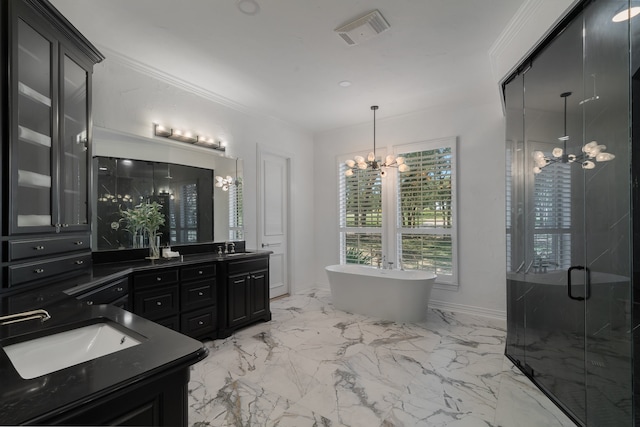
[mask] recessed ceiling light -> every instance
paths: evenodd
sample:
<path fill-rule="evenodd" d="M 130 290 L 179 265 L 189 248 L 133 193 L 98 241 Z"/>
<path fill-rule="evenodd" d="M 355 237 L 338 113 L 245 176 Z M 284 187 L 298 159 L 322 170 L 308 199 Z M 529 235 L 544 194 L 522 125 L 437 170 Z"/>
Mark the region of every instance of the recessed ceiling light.
<path fill-rule="evenodd" d="M 339 82 L 339 86 L 343 87 L 347 87 L 351 86 L 352 83 L 349 81 L 346 80 Z"/>
<path fill-rule="evenodd" d="M 237 5 L 238 9 L 243 13 L 247 15 L 255 15 L 260 12 L 260 7 L 256 0 L 238 0 Z"/>
<path fill-rule="evenodd" d="M 613 22 L 622 22 L 634 17 L 640 14 L 640 7 L 636 6 L 635 7 L 627 8 L 616 14 L 612 19 Z"/>

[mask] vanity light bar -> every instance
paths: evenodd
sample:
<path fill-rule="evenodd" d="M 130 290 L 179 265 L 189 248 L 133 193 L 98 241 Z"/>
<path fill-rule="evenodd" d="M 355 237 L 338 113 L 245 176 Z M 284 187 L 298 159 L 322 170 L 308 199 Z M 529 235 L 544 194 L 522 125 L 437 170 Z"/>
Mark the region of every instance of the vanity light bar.
<path fill-rule="evenodd" d="M 215 141 L 214 139 L 203 137 L 179 130 L 180 129 L 167 128 L 154 122 L 154 135 L 175 140 L 182 142 L 194 144 L 210 148 L 221 151 L 225 151 L 226 149 L 224 145 L 219 141 Z"/>

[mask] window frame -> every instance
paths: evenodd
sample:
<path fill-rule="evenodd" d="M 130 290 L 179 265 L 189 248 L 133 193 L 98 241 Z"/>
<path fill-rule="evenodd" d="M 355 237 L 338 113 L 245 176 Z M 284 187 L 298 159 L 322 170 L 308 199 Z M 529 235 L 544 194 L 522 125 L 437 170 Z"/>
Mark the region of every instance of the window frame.
<path fill-rule="evenodd" d="M 394 245 L 392 251 L 396 259 L 401 259 L 402 254 L 401 241 L 403 234 L 434 236 L 450 235 L 451 244 L 451 275 L 438 275 L 435 286 L 442 289 L 457 290 L 459 285 L 458 278 L 458 235 L 457 194 L 457 137 L 446 137 L 437 139 L 428 140 L 393 146 L 393 151 L 397 157 L 407 153 L 427 151 L 445 148 L 450 149 L 451 161 L 451 228 L 442 227 L 426 228 L 405 228 L 400 225 L 401 215 L 400 209 L 401 205 L 399 188 L 401 175 L 396 169 L 394 174 L 388 174 L 394 177 L 392 185 L 393 213 L 392 223 L 393 227 Z"/>
<path fill-rule="evenodd" d="M 404 153 L 425 151 L 443 148 L 451 148 L 451 228 L 417 229 L 407 229 L 400 226 L 400 195 L 398 191 L 400 180 L 400 172 L 395 168 L 387 168 L 387 175 L 381 179 L 382 217 L 382 227 L 346 227 L 344 221 L 345 185 L 344 162 L 356 155 L 363 155 L 364 151 L 355 153 L 344 154 L 337 156 L 338 184 L 338 220 L 340 245 L 339 249 L 341 265 L 346 263 L 346 234 L 351 232 L 364 233 L 380 233 L 382 248 L 381 254 L 388 261 L 394 262 L 394 268 L 402 267 L 397 263 L 401 256 L 401 234 L 440 235 L 446 234 L 451 236 L 452 253 L 452 275 L 438 276 L 434 288 L 453 290 L 458 290 L 458 235 L 457 194 L 457 137 L 446 137 L 431 140 L 395 145 L 389 150 L 396 156 Z M 384 158 L 387 150 L 383 149 L 376 152 L 378 158 Z M 406 234 L 406 230 L 412 231 Z"/>
<path fill-rule="evenodd" d="M 378 260 L 381 264 L 383 256 L 386 256 L 384 249 L 386 239 L 384 231 L 385 227 L 384 210 L 386 189 L 385 191 L 385 180 L 381 178 L 381 213 L 382 219 L 380 227 L 348 227 L 346 224 L 345 206 L 346 200 L 345 194 L 346 186 L 346 178 L 344 174 L 347 168 L 345 164 L 345 161 L 353 158 L 358 155 L 362 155 L 362 152 L 344 154 L 337 156 L 338 192 L 338 214 L 339 244 L 340 264 L 347 264 L 347 247 L 346 240 L 347 234 L 352 233 L 364 235 L 380 235 L 381 251 L 378 257 L 373 258 L 371 264 L 360 264 L 363 265 L 377 265 Z M 376 150 L 377 157 L 384 156 L 385 150 Z"/>

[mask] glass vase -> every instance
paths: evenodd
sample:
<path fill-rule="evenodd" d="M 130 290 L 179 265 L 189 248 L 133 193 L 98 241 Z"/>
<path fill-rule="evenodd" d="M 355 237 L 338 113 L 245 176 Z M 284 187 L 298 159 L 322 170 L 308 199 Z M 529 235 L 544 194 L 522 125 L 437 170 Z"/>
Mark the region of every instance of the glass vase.
<path fill-rule="evenodd" d="M 156 232 L 151 232 L 153 233 L 149 233 L 149 259 L 159 259 L 160 257 L 160 249 L 159 251 L 160 243 L 160 236 L 158 236 Z"/>

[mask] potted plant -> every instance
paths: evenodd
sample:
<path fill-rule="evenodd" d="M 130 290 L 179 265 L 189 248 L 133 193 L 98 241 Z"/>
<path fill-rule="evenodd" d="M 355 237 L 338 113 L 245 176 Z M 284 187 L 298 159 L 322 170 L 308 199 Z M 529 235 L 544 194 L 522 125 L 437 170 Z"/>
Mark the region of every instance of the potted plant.
<path fill-rule="evenodd" d="M 135 236 L 144 233 L 148 236 L 149 242 L 150 254 L 149 259 L 159 259 L 159 243 L 157 238 L 159 235 L 158 230 L 165 222 L 165 218 L 162 212 L 163 205 L 155 202 L 144 202 L 132 208 L 121 212 L 122 218 L 127 224 L 126 229 Z"/>

